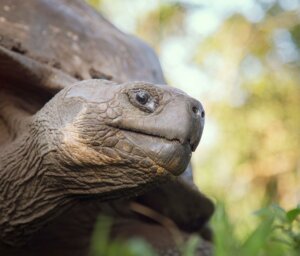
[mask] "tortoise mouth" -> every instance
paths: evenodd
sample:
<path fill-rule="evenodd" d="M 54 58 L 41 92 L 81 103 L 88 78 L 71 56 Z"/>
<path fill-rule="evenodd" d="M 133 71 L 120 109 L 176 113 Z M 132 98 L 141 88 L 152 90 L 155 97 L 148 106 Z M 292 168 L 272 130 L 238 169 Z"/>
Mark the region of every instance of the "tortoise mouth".
<path fill-rule="evenodd" d="M 143 131 L 139 129 L 135 129 L 122 127 L 115 125 L 108 125 L 114 128 L 116 128 L 126 133 L 131 133 L 138 134 L 143 136 L 147 136 L 155 139 L 156 138 L 162 140 L 160 141 L 164 141 L 164 139 L 167 143 L 169 142 L 175 144 L 180 144 L 184 145 L 189 143 L 184 143 L 179 140 L 181 139 L 173 138 L 171 139 L 164 136 L 160 134 L 158 134 L 154 132 Z"/>
<path fill-rule="evenodd" d="M 120 127 L 113 126 L 113 127 L 122 131 L 124 135 L 131 144 L 133 144 L 144 152 L 145 156 L 150 157 L 155 163 L 163 168 L 173 175 L 180 175 L 186 169 L 191 157 L 192 151 L 191 145 L 187 142 L 182 144 L 178 138 L 171 139 L 167 138 L 161 135 L 151 133 L 139 130 L 140 129 L 131 129 Z"/>

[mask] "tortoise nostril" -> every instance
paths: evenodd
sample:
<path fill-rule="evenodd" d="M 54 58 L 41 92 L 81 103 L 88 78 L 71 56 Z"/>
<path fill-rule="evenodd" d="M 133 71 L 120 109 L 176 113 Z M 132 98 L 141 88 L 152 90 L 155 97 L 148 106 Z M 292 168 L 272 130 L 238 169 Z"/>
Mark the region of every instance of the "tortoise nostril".
<path fill-rule="evenodd" d="M 196 144 L 191 142 L 190 140 L 189 143 L 191 151 L 193 151 L 194 152 L 197 146 Z"/>
<path fill-rule="evenodd" d="M 205 111 L 203 109 L 201 113 L 201 118 L 204 118 L 205 116 Z"/>
<path fill-rule="evenodd" d="M 197 113 L 198 115 L 199 111 L 198 107 L 194 106 L 193 105 L 192 110 L 196 115 Z"/>
<path fill-rule="evenodd" d="M 203 118 L 205 117 L 205 112 L 201 107 L 201 111 L 199 107 L 195 106 L 193 106 L 192 109 L 193 113 L 197 115 L 200 115 L 202 119 Z"/>

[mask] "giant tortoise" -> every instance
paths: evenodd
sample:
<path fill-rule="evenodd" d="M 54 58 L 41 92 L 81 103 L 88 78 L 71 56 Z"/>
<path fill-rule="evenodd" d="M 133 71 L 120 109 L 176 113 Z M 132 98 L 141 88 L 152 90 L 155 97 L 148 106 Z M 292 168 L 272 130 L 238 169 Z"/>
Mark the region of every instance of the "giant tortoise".
<path fill-rule="evenodd" d="M 213 204 L 195 188 L 188 173 L 175 178 L 187 168 L 191 155 L 200 141 L 204 123 L 204 112 L 201 103 L 181 91 L 166 85 L 156 55 L 147 45 L 136 38 L 121 32 L 85 3 L 79 0 L 72 1 L 64 0 L 2 0 L 0 10 L 0 247 L 0 255 L 87 255 L 93 228 L 99 213 L 111 216 L 114 222 L 111 232 L 111 239 L 127 239 L 137 236 L 144 238 L 154 247 L 159 255 L 178 255 L 177 244 L 169 229 L 161 220 L 167 220 L 175 226 L 181 238 L 187 239 L 191 233 L 201 234 L 204 240 L 199 246 L 197 255 L 207 255 L 211 244 L 204 241 L 212 239 L 206 225 L 213 211 Z"/>

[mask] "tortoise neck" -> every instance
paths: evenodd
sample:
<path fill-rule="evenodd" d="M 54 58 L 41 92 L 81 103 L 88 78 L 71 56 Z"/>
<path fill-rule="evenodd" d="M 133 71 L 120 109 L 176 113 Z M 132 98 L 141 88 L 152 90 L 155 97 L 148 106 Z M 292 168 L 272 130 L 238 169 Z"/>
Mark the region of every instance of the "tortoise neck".
<path fill-rule="evenodd" d="M 63 210 L 68 204 L 69 200 L 63 197 L 62 192 L 54 190 L 44 176 L 46 166 L 44 163 L 44 157 L 48 154 L 47 145 L 40 142 L 38 133 L 30 129 L 19 136 L 10 144 L 0 149 L 0 218 L 0 238 L 4 242 L 13 245 L 23 244 L 34 232 L 59 213 L 58 209 Z"/>

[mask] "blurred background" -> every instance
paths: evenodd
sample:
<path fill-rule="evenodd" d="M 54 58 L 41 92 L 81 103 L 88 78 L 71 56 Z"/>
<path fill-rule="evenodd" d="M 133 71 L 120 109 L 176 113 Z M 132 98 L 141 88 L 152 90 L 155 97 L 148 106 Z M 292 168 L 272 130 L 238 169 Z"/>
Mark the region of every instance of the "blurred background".
<path fill-rule="evenodd" d="M 240 237 L 246 236 L 251 230 L 256 220 L 252 213 L 270 204 L 275 203 L 286 209 L 296 208 L 300 201 L 300 17 L 300 0 L 180 0 L 89 0 L 88 2 L 101 11 L 104 16 L 124 32 L 136 35 L 154 48 L 159 57 L 168 84 L 181 89 L 202 102 L 206 110 L 206 125 L 201 143 L 192 159 L 195 181 L 201 190 L 216 202 L 225 205 L 230 219 L 240 228 L 233 230 Z"/>

